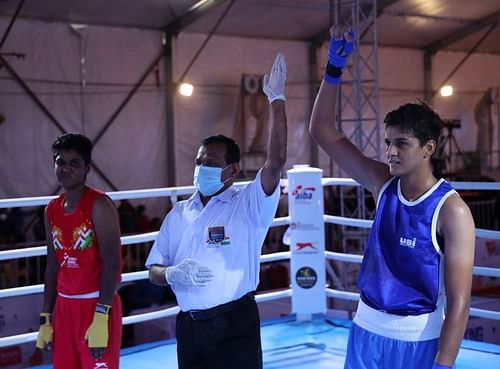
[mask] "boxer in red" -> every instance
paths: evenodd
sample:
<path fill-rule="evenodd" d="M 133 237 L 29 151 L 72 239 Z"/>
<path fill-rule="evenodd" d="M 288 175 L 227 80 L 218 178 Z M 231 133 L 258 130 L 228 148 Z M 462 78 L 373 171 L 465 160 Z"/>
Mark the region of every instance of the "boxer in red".
<path fill-rule="evenodd" d="M 98 368 L 115 369 L 119 368 L 119 356 L 122 328 L 122 310 L 120 298 L 115 291 L 121 276 L 120 230 L 117 210 L 111 199 L 102 192 L 86 186 L 85 181 L 90 168 L 92 145 L 91 141 L 83 135 L 70 133 L 59 137 L 52 145 L 55 173 L 58 180 L 64 191 L 60 196 L 49 203 L 45 211 L 45 225 L 47 237 L 47 263 L 45 273 L 44 303 L 40 319 L 40 328 L 36 345 L 40 349 L 53 350 L 53 369 L 94 369 Z"/>

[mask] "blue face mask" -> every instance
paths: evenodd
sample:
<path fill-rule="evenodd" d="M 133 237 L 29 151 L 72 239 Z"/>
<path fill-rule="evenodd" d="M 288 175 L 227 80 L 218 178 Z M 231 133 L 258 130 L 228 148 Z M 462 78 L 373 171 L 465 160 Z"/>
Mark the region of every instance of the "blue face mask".
<path fill-rule="evenodd" d="M 201 165 L 197 165 L 195 166 L 193 183 L 201 194 L 204 196 L 211 196 L 213 195 L 222 189 L 224 185 L 229 179 L 223 182 L 221 181 L 221 177 L 222 171 L 229 167 L 231 164 L 224 168 L 216 167 L 212 167 Z"/>

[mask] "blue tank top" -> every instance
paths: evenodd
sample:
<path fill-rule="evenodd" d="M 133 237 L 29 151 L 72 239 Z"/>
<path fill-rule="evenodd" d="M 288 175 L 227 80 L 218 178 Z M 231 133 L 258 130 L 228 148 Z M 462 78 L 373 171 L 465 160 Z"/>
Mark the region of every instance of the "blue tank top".
<path fill-rule="evenodd" d="M 399 178 L 395 177 L 384 184 L 379 195 L 376 214 L 366 248 L 359 277 L 358 286 L 361 292 L 361 299 L 372 308 L 392 314 L 401 315 L 418 315 L 433 312 L 436 308 L 438 297 L 443 287 L 442 262 L 443 256 L 439 248 L 436 229 L 439 210 L 446 199 L 455 192 L 448 182 L 442 179 L 415 201 L 409 201 L 404 198 L 400 189 Z"/>

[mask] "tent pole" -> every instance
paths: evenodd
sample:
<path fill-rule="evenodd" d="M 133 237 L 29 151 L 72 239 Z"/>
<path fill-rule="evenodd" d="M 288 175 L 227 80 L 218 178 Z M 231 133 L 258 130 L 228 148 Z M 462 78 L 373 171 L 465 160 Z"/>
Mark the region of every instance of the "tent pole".
<path fill-rule="evenodd" d="M 173 33 L 166 33 L 164 36 L 164 46 L 165 80 L 166 104 L 165 108 L 166 110 L 166 147 L 167 181 L 167 186 L 176 186 L 175 156 L 176 141 L 175 138 L 174 111 L 174 102 L 176 87 L 173 74 L 173 53 L 172 42 L 175 36 Z"/>

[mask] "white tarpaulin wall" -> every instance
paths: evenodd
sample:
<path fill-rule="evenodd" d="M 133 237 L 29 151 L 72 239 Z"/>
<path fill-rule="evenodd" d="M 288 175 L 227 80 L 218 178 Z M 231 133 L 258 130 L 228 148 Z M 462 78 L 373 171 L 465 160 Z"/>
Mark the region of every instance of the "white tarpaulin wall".
<path fill-rule="evenodd" d="M 161 50 L 161 32 L 90 26 L 76 32 L 67 25 L 17 20 L 4 47 L 4 51 L 25 53 L 25 59 L 7 60 L 68 132 L 79 131 L 94 139 L 143 72 Z M 212 38 L 185 78 L 196 86 L 192 98 L 176 96 L 174 100 L 175 129 L 176 185 L 191 185 L 194 160 L 200 140 L 207 135 L 218 134 L 233 135 L 242 74 L 264 74 L 268 72 L 278 51 L 285 52 L 289 70 L 286 90 L 289 128 L 289 163 L 309 162 L 307 125 L 309 104 L 307 78 L 307 46 L 303 43 L 216 37 Z M 161 62 L 157 72 L 153 72 L 94 148 L 93 161 L 120 190 L 166 186 L 165 107 L 165 94 L 157 84 L 157 77 L 164 82 L 164 68 Z M 61 133 L 11 77 L 5 69 L 0 74 L 0 111 L 7 119 L 0 127 L 0 197 L 19 197 L 51 194 L 57 187 L 52 170 L 50 144 Z M 201 34 L 181 34 L 174 43 L 174 79 L 179 78 L 206 36 Z M 83 99 L 81 93 L 80 42 L 85 56 L 85 85 Z M 89 176 L 88 183 L 106 190 L 111 188 L 94 172 Z M 157 215 L 163 216 L 162 207 L 155 202 Z M 1 31 L 6 28 L 7 22 L 4 18 L 0 24 Z M 62 83 L 36 82 L 32 80 L 57 81 Z"/>
<path fill-rule="evenodd" d="M 453 132 L 457 139 L 463 151 L 475 151 L 477 127 L 474 117 L 474 107 L 488 88 L 500 86 L 500 56 L 488 54 L 473 54 L 447 83 L 454 87 L 454 95 L 450 97 L 442 97 L 437 93 L 432 103 L 443 119 L 461 119 L 463 127 Z M 423 70 L 423 51 L 408 49 L 380 48 L 379 53 L 379 64 L 381 95 L 381 112 L 384 113 L 405 102 L 410 101 L 416 97 L 422 98 L 424 77 Z M 433 59 L 432 80 L 434 90 L 466 55 L 462 52 L 441 51 Z"/>
<path fill-rule="evenodd" d="M 161 33 L 134 29 L 91 26 L 75 31 L 69 25 L 17 20 L 3 48 L 2 53 L 14 52 L 25 54 L 25 59 L 5 56 L 5 58 L 67 131 L 81 131 L 93 140 L 161 49 Z M 308 44 L 300 42 L 213 36 L 184 79 L 196 86 L 192 98 L 176 96 L 174 102 L 176 185 L 191 185 L 194 159 L 200 139 L 211 134 L 233 135 L 242 74 L 263 74 L 268 72 L 278 50 L 285 54 L 288 66 L 287 99 L 289 153 L 286 170 L 296 163 L 309 163 L 309 139 L 307 128 L 310 106 L 308 80 Z M 163 86 L 165 73 L 162 59 L 157 69 L 148 76 L 143 85 L 94 147 L 94 162 L 119 190 L 166 186 L 166 119 Z M 3 68 L 0 72 L 0 111 L 7 119 L 0 127 L 0 197 L 19 197 L 51 194 L 57 187 L 52 171 L 50 144 L 60 132 Z M 474 106 L 487 88 L 500 85 L 500 56 L 480 54 L 472 56 L 449 82 L 455 86 L 456 95 L 447 99 L 436 96 L 434 105 L 444 118 L 462 119 L 462 128 L 455 133 L 463 151 L 474 151 L 476 128 L 473 115 Z M 422 52 L 410 49 L 379 48 L 381 122 L 387 111 L 401 104 L 423 96 L 423 77 Z M 174 42 L 174 79 L 179 78 L 207 36 L 203 34 L 181 33 Z M 465 54 L 441 51 L 433 60 L 433 81 L 435 88 Z M 88 183 L 106 190 L 112 189 L 95 173 L 91 173 Z M 320 151 L 320 165 L 329 176 L 327 157 Z M 155 202 L 155 215 L 163 216 L 163 204 Z M 9 20 L 4 18 L 0 20 L 0 32 L 4 33 Z M 325 58 L 326 44 L 318 58 L 320 66 Z M 81 52 L 85 59 L 84 76 L 80 62 Z"/>
<path fill-rule="evenodd" d="M 149 65 L 159 53 L 161 45 L 161 34 L 156 32 L 100 27 L 87 27 L 76 32 L 67 25 L 18 20 L 12 29 L 2 51 L 26 54 L 24 59 L 5 57 L 11 66 L 37 96 L 67 132 L 81 132 L 94 139 Z M 138 91 L 95 146 L 92 159 L 119 190 L 163 186 L 166 182 L 165 165 L 166 150 L 164 144 L 165 128 L 164 94 L 152 74 L 145 81 L 146 86 Z M 0 197 L 16 197 L 50 195 L 57 189 L 57 183 L 53 174 L 50 145 L 61 132 L 11 77 L 7 70 L 1 69 L 0 74 L 0 112 L 7 118 L 0 128 Z M 108 190 L 112 189 L 92 170 L 88 180 L 89 184 Z M 80 49 L 85 60 L 83 77 L 80 61 Z M 5 31 L 7 24 L 6 19 L 0 21 L 0 31 Z M 82 88 L 81 80 L 87 82 Z"/>
<path fill-rule="evenodd" d="M 292 42 L 213 36 L 187 75 L 186 80 L 195 86 L 195 91 L 192 97 L 175 96 L 175 113 L 177 180 L 178 184 L 189 184 L 192 180 L 195 156 L 201 139 L 208 135 L 220 133 L 232 137 L 234 134 L 241 78 L 243 74 L 263 75 L 269 73 L 277 52 L 282 51 L 285 55 L 288 70 L 285 93 L 287 100 L 286 104 L 288 123 L 288 152 L 287 169 L 295 163 L 309 163 L 309 137 L 308 133 L 309 101 L 307 46 L 304 42 Z M 207 35 L 180 33 L 175 46 L 175 73 L 177 78 L 181 75 L 204 40 Z"/>

